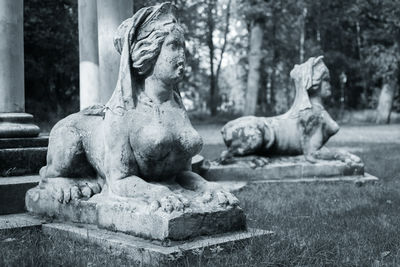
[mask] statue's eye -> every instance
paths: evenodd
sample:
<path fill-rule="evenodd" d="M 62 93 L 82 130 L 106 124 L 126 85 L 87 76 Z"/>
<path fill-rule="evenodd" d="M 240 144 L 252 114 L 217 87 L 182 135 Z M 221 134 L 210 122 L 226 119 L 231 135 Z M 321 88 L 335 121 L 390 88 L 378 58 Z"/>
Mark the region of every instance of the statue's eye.
<path fill-rule="evenodd" d="M 175 40 L 170 42 L 169 41 L 168 46 L 169 46 L 173 49 L 176 49 L 178 46 L 177 40 L 176 42 Z"/>

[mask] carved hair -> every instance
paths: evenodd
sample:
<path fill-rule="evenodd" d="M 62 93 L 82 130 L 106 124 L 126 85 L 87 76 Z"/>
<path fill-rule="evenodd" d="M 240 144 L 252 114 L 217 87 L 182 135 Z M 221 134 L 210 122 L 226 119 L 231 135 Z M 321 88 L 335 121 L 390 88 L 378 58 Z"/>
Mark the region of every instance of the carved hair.
<path fill-rule="evenodd" d="M 328 73 L 329 75 L 329 71 L 328 69 L 322 60 L 324 58 L 321 56 L 314 60 L 314 61 L 312 65 L 312 80 L 311 87 L 306 89 L 309 90 L 311 89 L 314 92 L 320 88 L 320 84 L 321 84 L 324 73 Z"/>
<path fill-rule="evenodd" d="M 156 30 L 152 32 L 149 36 L 135 43 L 130 52 L 132 61 L 132 66 L 139 75 L 146 75 L 153 67 L 156 60 L 161 50 L 164 41 L 167 35 L 176 29 L 180 31 L 183 31 L 182 27 L 178 24 L 171 24 L 160 30 Z"/>
<path fill-rule="evenodd" d="M 121 55 L 119 75 L 115 90 L 106 105 L 106 109 L 117 115 L 123 115 L 127 110 L 135 108 L 140 90 L 137 81 L 134 77 L 145 75 L 152 69 L 157 58 L 161 50 L 165 37 L 175 29 L 182 29 L 177 23 L 175 12 L 175 8 L 171 3 L 167 2 L 155 6 L 147 7 L 141 9 L 130 18 L 124 21 L 118 28 L 114 40 L 114 45 L 116 49 Z"/>
<path fill-rule="evenodd" d="M 312 106 L 308 96 L 313 94 L 318 93 L 324 72 L 329 72 L 323 61 L 323 56 L 316 57 L 318 58 L 312 57 L 305 62 L 299 65 L 296 64 L 290 73 L 290 77 L 294 80 L 296 89 L 296 94 L 294 102 L 291 108 L 287 113 L 297 117 L 298 111 L 311 108 Z"/>

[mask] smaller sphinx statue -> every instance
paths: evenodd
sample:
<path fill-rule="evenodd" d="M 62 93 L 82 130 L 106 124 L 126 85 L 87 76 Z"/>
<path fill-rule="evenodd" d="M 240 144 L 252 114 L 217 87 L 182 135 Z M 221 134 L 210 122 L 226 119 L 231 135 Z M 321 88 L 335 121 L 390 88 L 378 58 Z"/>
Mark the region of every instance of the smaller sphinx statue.
<path fill-rule="evenodd" d="M 291 78 L 294 80 L 296 91 L 294 102 L 291 108 L 285 113 L 281 115 L 273 117 L 265 117 L 245 116 L 229 122 L 222 128 L 221 132 L 225 143 L 228 149 L 222 153 L 221 158 L 222 163 L 230 161 L 233 157 L 238 156 L 256 155 L 265 156 L 287 156 L 304 155 L 308 162 L 315 163 L 317 159 L 337 159 L 345 161 L 349 159 L 349 154 L 345 153 L 333 152 L 321 149 L 328 140 L 332 136 L 338 132 L 339 126 L 332 118 L 324 108 L 322 104 L 323 99 L 331 95 L 329 71 L 321 57 L 311 57 L 304 64 L 296 65 L 290 73 Z M 359 161 L 356 156 L 351 155 L 352 160 Z M 258 159 L 264 160 L 266 165 L 266 159 L 262 157 Z"/>

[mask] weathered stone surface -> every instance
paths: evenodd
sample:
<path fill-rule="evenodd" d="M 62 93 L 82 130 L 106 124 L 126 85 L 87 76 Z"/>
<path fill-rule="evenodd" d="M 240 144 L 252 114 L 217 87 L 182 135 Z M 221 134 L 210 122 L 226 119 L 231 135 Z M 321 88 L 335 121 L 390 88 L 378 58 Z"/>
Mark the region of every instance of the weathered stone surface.
<path fill-rule="evenodd" d="M 20 213 L 25 211 L 25 195 L 28 190 L 36 186 L 40 180 L 40 176 L 19 176 L 15 177 L 10 177 L 0 178 L 0 214 L 5 214 Z"/>
<path fill-rule="evenodd" d="M 207 180 L 214 181 L 222 181 L 227 180 L 244 181 L 267 180 L 282 180 L 290 178 L 300 179 L 305 178 L 322 178 L 342 176 L 364 175 L 364 164 L 361 162 L 349 161 L 345 162 L 338 160 L 319 160 L 315 163 L 311 163 L 305 160 L 303 156 L 279 157 L 274 157 L 268 158 L 256 156 L 243 157 L 233 158 L 231 164 L 223 165 L 211 161 L 211 166 L 204 176 Z"/>
<path fill-rule="evenodd" d="M 34 213 L 74 222 L 96 224 L 100 227 L 123 232 L 150 239 L 167 240 L 182 240 L 201 235 L 208 235 L 243 230 L 247 227 L 244 213 L 242 209 L 236 206 L 221 206 L 216 202 L 204 203 L 201 198 L 192 192 L 180 193 L 188 198 L 191 194 L 191 200 L 188 206 L 179 211 L 166 212 L 160 209 L 154 210 L 146 202 L 146 200 L 137 200 L 123 199 L 116 197 L 110 197 L 105 194 L 99 194 L 87 200 L 80 199 L 71 201 L 67 204 L 61 203 L 39 187 L 30 190 L 26 195 L 26 206 L 29 211 Z"/>
<path fill-rule="evenodd" d="M 119 254 L 123 253 L 140 264 L 148 264 L 151 266 L 162 266 L 166 264 L 178 264 L 180 259 L 185 256 L 190 260 L 198 257 L 199 251 L 207 256 L 216 255 L 220 253 L 234 253 L 246 246 L 250 245 L 252 240 L 263 238 L 270 236 L 273 232 L 256 229 L 250 229 L 247 231 L 240 231 L 227 233 L 223 234 L 197 238 L 183 242 L 163 242 L 151 241 L 137 237 L 121 233 L 117 233 L 102 229 L 89 225 L 51 223 L 42 225 L 43 232 L 48 235 L 55 236 L 93 243 Z"/>
<path fill-rule="evenodd" d="M 39 218 L 33 216 L 26 213 L 19 213 L 17 214 L 5 215 L 1 215 L 0 218 L 0 231 L 15 229 L 40 228 L 42 224 L 42 220 Z"/>
<path fill-rule="evenodd" d="M 295 83 L 296 90 L 296 94 L 294 102 L 291 108 L 285 113 L 281 115 L 273 117 L 265 117 L 245 116 L 229 122 L 222 128 L 221 132 L 227 149 L 221 156 L 222 162 L 232 156 L 261 155 L 267 156 L 282 155 L 305 155 L 306 159 L 311 162 L 315 162 L 317 156 L 315 154 L 329 139 L 333 135 L 339 130 L 339 126 L 331 117 L 322 105 L 322 99 L 331 95 L 329 80 L 329 71 L 323 62 L 321 57 L 316 58 L 312 57 L 303 64 L 296 65 L 290 74 Z"/>

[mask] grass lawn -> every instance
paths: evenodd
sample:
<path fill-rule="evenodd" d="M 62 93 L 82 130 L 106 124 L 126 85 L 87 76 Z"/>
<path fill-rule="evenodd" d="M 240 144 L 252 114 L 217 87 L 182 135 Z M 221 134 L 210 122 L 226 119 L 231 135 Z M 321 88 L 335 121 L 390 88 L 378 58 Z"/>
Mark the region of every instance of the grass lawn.
<path fill-rule="evenodd" d="M 249 226 L 275 231 L 274 235 L 263 240 L 259 240 L 234 255 L 219 254 L 211 258 L 204 256 L 197 256 L 197 266 L 396 266 L 400 264 L 400 144 L 380 144 L 345 142 L 346 143 L 334 142 L 329 146 L 344 146 L 352 148 L 365 161 L 366 171 L 380 178 L 377 184 L 367 184 L 360 187 L 352 183 L 336 183 L 258 184 L 247 187 L 237 194 L 248 217 Z M 0 234 L 0 265 L 10 266 L 131 266 L 135 264 L 124 255 L 114 255 L 104 249 L 91 245 L 61 239 L 56 236 L 45 236 L 37 231 L 14 231 Z M 206 145 L 202 154 L 211 159 L 219 155 L 222 145 Z"/>

